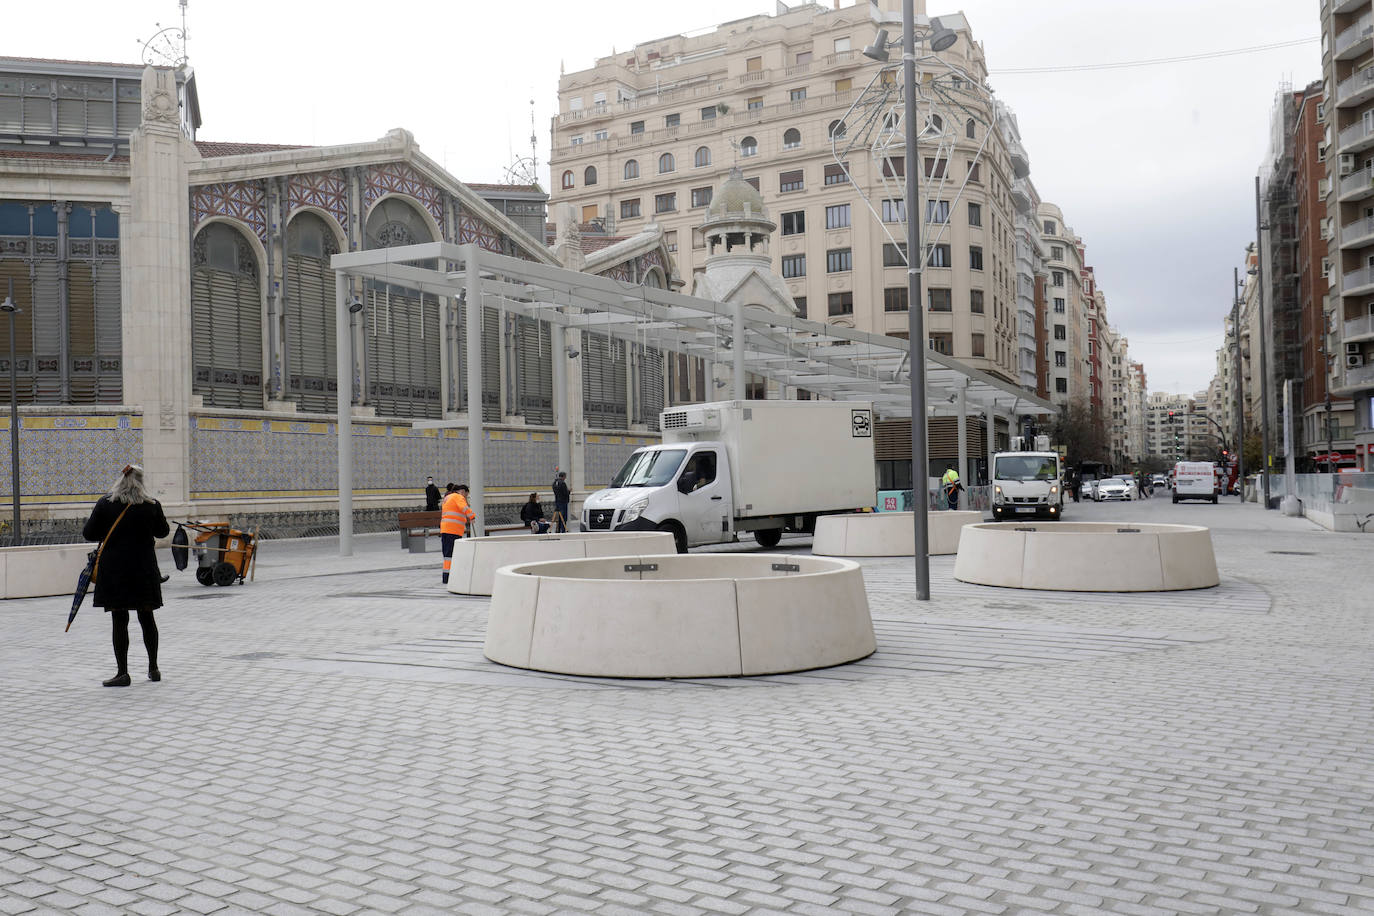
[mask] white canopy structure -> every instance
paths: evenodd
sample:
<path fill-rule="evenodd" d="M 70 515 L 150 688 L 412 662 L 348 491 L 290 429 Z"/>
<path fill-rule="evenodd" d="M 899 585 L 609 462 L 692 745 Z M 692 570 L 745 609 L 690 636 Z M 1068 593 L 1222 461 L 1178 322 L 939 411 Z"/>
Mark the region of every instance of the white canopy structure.
<path fill-rule="evenodd" d="M 348 312 L 355 278 L 403 286 L 548 322 L 553 331 L 554 397 L 562 466 L 568 466 L 569 424 L 567 409 L 567 329 L 606 336 L 732 366 L 732 393 L 726 396 L 744 400 L 747 373 L 827 399 L 872 401 L 880 417 L 910 417 L 909 348 L 907 340 L 785 315 L 759 307 L 741 307 L 494 253 L 473 244 L 430 243 L 334 254 L 331 263 L 336 272 L 337 353 L 350 353 Z M 926 354 L 926 387 L 932 415 L 982 414 L 1007 418 L 1051 413 L 1054 405 L 1007 381 L 963 365 L 952 358 L 929 350 Z M 352 454 L 351 435 L 339 434 L 341 552 L 350 551 Z M 481 403 L 481 309 L 469 307 L 466 364 L 470 403 Z M 469 449 L 471 502 L 481 532 L 483 475 L 481 447 Z M 482 411 L 468 410 L 469 443 L 482 442 Z M 352 391 L 348 359 L 338 359 L 338 392 Z M 339 397 L 339 430 L 346 431 L 352 421 L 348 397 Z"/>

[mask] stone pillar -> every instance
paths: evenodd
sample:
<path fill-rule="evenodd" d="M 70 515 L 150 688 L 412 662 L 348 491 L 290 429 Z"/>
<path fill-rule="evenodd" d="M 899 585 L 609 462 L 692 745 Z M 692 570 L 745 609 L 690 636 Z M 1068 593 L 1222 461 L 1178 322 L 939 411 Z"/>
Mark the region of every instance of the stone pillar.
<path fill-rule="evenodd" d="M 197 156 L 192 142 L 182 134 L 174 71 L 148 67 L 142 77 L 143 121 L 132 133 L 130 143 L 130 214 L 121 231 L 124 254 L 121 297 L 125 400 L 143 411 L 143 461 L 148 488 L 169 516 L 184 515 L 190 507 L 189 409 L 191 404 L 190 265 L 188 159 Z"/>

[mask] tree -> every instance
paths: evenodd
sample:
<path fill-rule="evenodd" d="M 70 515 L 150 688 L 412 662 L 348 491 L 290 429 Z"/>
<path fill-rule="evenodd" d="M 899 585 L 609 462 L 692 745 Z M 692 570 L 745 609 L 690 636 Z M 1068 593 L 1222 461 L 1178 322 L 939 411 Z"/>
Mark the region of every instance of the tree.
<path fill-rule="evenodd" d="M 1061 405 L 1052 425 L 1052 441 L 1065 449 L 1069 461 L 1074 464 L 1087 460 L 1106 462 L 1110 461 L 1109 446 L 1105 429 L 1099 419 L 1094 417 L 1087 404 L 1077 401 Z"/>
<path fill-rule="evenodd" d="M 1261 471 L 1263 462 L 1261 437 L 1256 433 L 1250 433 L 1244 437 L 1243 452 L 1243 462 L 1247 474 L 1252 474 Z"/>

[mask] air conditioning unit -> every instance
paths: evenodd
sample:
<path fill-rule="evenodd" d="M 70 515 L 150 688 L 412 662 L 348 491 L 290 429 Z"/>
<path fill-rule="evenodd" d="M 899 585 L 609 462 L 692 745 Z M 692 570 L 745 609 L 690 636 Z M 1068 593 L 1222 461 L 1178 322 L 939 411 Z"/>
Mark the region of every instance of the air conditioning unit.
<path fill-rule="evenodd" d="M 1361 368 L 1364 364 L 1364 357 L 1360 354 L 1346 354 L 1345 361 L 1346 368 Z"/>
<path fill-rule="evenodd" d="M 1339 158 L 1339 174 L 1343 176 L 1351 174 L 1355 171 L 1355 158 L 1354 154 L 1341 154 Z"/>
<path fill-rule="evenodd" d="M 1347 356 L 1352 355 L 1361 355 L 1361 345 L 1358 343 L 1345 343 L 1345 352 Z"/>

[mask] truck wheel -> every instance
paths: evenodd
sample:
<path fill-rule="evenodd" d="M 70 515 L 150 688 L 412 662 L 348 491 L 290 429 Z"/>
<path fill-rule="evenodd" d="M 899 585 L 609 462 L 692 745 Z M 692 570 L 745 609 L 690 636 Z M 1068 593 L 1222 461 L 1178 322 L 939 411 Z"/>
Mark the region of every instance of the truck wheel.
<path fill-rule="evenodd" d="M 1179 501 L 1179 499 L 1177 495 L 1173 495 L 1172 500 L 1173 504 L 1177 504 Z"/>
<path fill-rule="evenodd" d="M 1218 499 L 1217 495 L 1214 494 L 1211 498 L 1211 503 L 1214 505 L 1218 504 Z"/>
<path fill-rule="evenodd" d="M 783 532 L 781 528 L 763 529 L 754 531 L 754 537 L 757 543 L 762 547 L 766 549 L 770 549 L 776 547 L 780 542 Z"/>
<path fill-rule="evenodd" d="M 669 532 L 673 535 L 677 553 L 685 555 L 688 551 L 688 546 L 685 531 L 677 522 L 666 521 L 661 523 L 657 526 L 657 530 Z"/>

